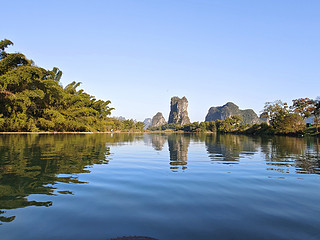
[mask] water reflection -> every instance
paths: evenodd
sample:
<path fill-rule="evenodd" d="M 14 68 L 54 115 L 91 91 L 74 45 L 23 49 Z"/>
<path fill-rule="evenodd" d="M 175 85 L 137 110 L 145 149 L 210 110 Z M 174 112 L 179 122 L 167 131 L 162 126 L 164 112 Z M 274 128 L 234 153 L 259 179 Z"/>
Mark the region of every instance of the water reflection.
<path fill-rule="evenodd" d="M 158 151 L 162 151 L 166 140 L 168 143 L 170 158 L 170 169 L 176 172 L 180 169 L 185 171 L 187 168 L 189 142 L 196 143 L 204 143 L 209 157 L 213 163 L 230 165 L 239 164 L 242 158 L 249 158 L 261 152 L 263 153 L 268 170 L 277 171 L 283 173 L 287 173 L 292 172 L 304 174 L 320 174 L 320 164 L 319 155 L 320 149 L 319 138 L 305 138 L 283 137 L 252 137 L 240 135 L 235 135 L 227 134 L 223 135 L 217 134 L 152 134 L 150 138 L 153 148 Z"/>
<path fill-rule="evenodd" d="M 165 143 L 166 143 L 167 137 L 165 134 L 153 134 L 152 137 L 152 144 L 153 148 L 157 151 L 162 151 Z"/>
<path fill-rule="evenodd" d="M 110 147 L 106 146 L 107 142 L 109 145 L 126 142 L 131 142 L 135 140 L 137 136 L 124 134 L 118 135 L 113 135 L 99 134 L 97 135 L 4 135 L 0 136 L 0 222 L 9 222 L 14 220 L 15 216 L 4 216 L 5 210 L 21 208 L 29 206 L 44 206 L 48 207 L 52 205 L 52 201 L 43 202 L 31 201 L 26 198 L 30 195 L 35 194 L 49 195 L 60 194 L 73 194 L 70 190 L 55 191 L 53 185 L 60 182 L 78 184 L 84 184 L 71 174 L 90 172 L 89 168 L 94 164 L 108 164 L 110 157 Z M 61 176 L 61 174 L 67 174 L 67 176 Z"/>
<path fill-rule="evenodd" d="M 168 143 L 170 155 L 170 165 L 171 165 L 170 169 L 175 172 L 176 171 L 180 168 L 183 170 L 187 169 L 188 152 L 188 148 L 190 143 L 190 135 L 176 134 L 172 134 L 168 136 Z"/>
<path fill-rule="evenodd" d="M 268 137 L 258 137 L 254 138 L 245 136 L 233 135 L 199 134 L 142 134 L 138 135 L 130 134 L 91 134 L 87 135 L 0 135 L 0 223 L 13 221 L 15 217 L 5 212 L 6 210 L 22 208 L 29 206 L 40 206 L 51 207 L 53 201 L 36 201 L 28 200 L 28 196 L 35 194 L 45 195 L 74 194 L 70 189 L 55 189 L 55 183 L 85 184 L 74 174 L 90 172 L 90 168 L 95 164 L 108 164 L 112 157 L 110 148 L 115 145 L 120 146 L 139 141 L 144 141 L 146 145 L 152 146 L 155 151 L 169 151 L 169 161 L 171 172 L 186 171 L 188 162 L 195 160 L 188 158 L 189 147 L 197 143 L 208 156 L 202 160 L 225 165 L 236 166 L 241 163 L 242 159 L 249 159 L 254 156 L 269 171 L 276 171 L 281 173 L 320 174 L 319 143 L 319 138 Z M 165 147 L 167 142 L 169 148 Z"/>
<path fill-rule="evenodd" d="M 264 142 L 261 145 L 261 150 L 264 154 L 267 166 L 267 170 L 272 170 L 284 173 L 290 173 L 293 171 L 299 174 L 320 174 L 319 142 L 319 138 L 304 138 L 282 137 L 275 137 Z"/>
<path fill-rule="evenodd" d="M 229 135 L 211 134 L 206 136 L 205 143 L 209 157 L 213 163 L 230 164 L 238 164 L 241 156 L 246 155 L 252 155 L 258 151 L 259 146 L 259 142 L 253 141 L 253 139 L 246 136 L 233 135 L 227 134 Z"/>

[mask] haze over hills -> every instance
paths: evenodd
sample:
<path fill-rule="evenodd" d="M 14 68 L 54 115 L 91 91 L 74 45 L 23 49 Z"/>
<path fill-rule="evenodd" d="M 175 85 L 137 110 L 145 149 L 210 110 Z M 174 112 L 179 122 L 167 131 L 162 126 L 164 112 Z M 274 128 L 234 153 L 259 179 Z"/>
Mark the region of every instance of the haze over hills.
<path fill-rule="evenodd" d="M 152 119 L 151 118 L 147 118 L 143 121 L 144 125 L 144 129 L 146 129 L 152 125 Z"/>

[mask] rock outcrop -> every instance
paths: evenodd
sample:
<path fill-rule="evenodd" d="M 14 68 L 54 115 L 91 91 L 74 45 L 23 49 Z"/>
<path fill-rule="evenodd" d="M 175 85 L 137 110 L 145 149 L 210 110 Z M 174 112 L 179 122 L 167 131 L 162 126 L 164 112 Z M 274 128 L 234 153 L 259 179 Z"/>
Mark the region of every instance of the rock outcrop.
<path fill-rule="evenodd" d="M 260 121 L 259 117 L 257 115 L 252 109 L 240 110 L 238 106 L 231 102 L 228 102 L 228 103 L 222 106 L 218 107 L 211 107 L 208 112 L 205 119 L 206 122 L 218 120 L 223 120 L 227 118 L 228 117 L 235 115 L 240 115 L 243 119 L 242 123 L 245 124 L 252 124 L 259 123 Z"/>
<path fill-rule="evenodd" d="M 262 121 L 255 112 L 251 109 L 247 109 L 245 110 L 240 110 L 242 119 L 243 119 L 242 123 L 247 124 L 252 124 L 261 123 Z"/>
<path fill-rule="evenodd" d="M 151 126 L 154 127 L 158 127 L 163 125 L 167 123 L 161 112 L 159 112 L 152 118 L 152 122 Z"/>
<path fill-rule="evenodd" d="M 144 129 L 146 129 L 152 125 L 152 119 L 151 118 L 147 118 L 143 121 L 144 125 Z"/>
<path fill-rule="evenodd" d="M 190 119 L 189 119 L 187 110 L 188 106 L 188 102 L 186 98 L 184 97 L 180 99 L 179 97 L 172 97 L 171 100 L 171 106 L 168 123 L 173 123 L 183 125 L 188 124 L 190 123 Z"/>

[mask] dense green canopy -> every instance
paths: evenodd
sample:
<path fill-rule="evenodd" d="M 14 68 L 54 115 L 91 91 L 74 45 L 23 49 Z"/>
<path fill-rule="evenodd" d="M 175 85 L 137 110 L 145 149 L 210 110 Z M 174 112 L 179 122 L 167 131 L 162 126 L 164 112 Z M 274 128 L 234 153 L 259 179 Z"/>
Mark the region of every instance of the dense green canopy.
<path fill-rule="evenodd" d="M 82 90 L 76 90 L 80 83 L 73 82 L 63 88 L 60 82 L 62 73 L 57 67 L 50 71 L 34 65 L 33 61 L 29 60 L 22 53 L 9 53 L 5 52 L 6 47 L 14 44 L 9 40 L 5 39 L 0 42 L 0 131 L 105 131 L 106 127 L 107 117 L 113 109 L 109 107 L 110 101 L 96 100 L 94 96 L 89 95 Z"/>

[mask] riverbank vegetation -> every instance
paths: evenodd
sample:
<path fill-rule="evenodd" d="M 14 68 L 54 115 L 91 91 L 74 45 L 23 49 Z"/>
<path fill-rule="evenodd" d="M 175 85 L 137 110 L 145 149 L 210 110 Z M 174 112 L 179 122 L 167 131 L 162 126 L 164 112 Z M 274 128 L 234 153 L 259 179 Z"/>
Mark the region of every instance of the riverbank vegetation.
<path fill-rule="evenodd" d="M 109 117 L 113 108 L 109 107 L 110 101 L 97 100 L 95 97 L 87 93 L 83 89 L 77 90 L 81 83 L 75 81 L 63 87 L 60 81 L 63 72 L 56 67 L 51 70 L 47 70 L 43 68 L 36 66 L 34 62 L 28 59 L 21 53 L 7 53 L 6 48 L 13 44 L 10 40 L 4 39 L 0 43 L 0 132 L 67 132 L 110 132 L 114 131 L 123 132 L 140 132 L 144 130 L 144 123 L 131 120 L 122 120 Z"/>
<path fill-rule="evenodd" d="M 143 132 L 144 130 L 144 123 L 142 122 L 136 121 L 132 119 L 126 120 L 124 120 L 116 118 L 108 118 L 107 122 L 106 120 L 106 125 L 105 127 L 107 132 Z"/>
<path fill-rule="evenodd" d="M 5 39 L 0 42 L 0 131 L 12 131 L 16 132 L 23 131 L 29 131 L 33 132 L 44 131 L 105 131 L 108 118 L 113 108 L 109 107 L 110 101 L 97 100 L 94 96 L 90 95 L 82 90 L 78 90 L 80 82 L 73 82 L 63 87 L 60 81 L 62 73 L 57 67 L 49 70 L 36 66 L 34 62 L 28 59 L 21 53 L 8 53 L 4 50 L 9 46 L 14 44 L 9 40 Z"/>

